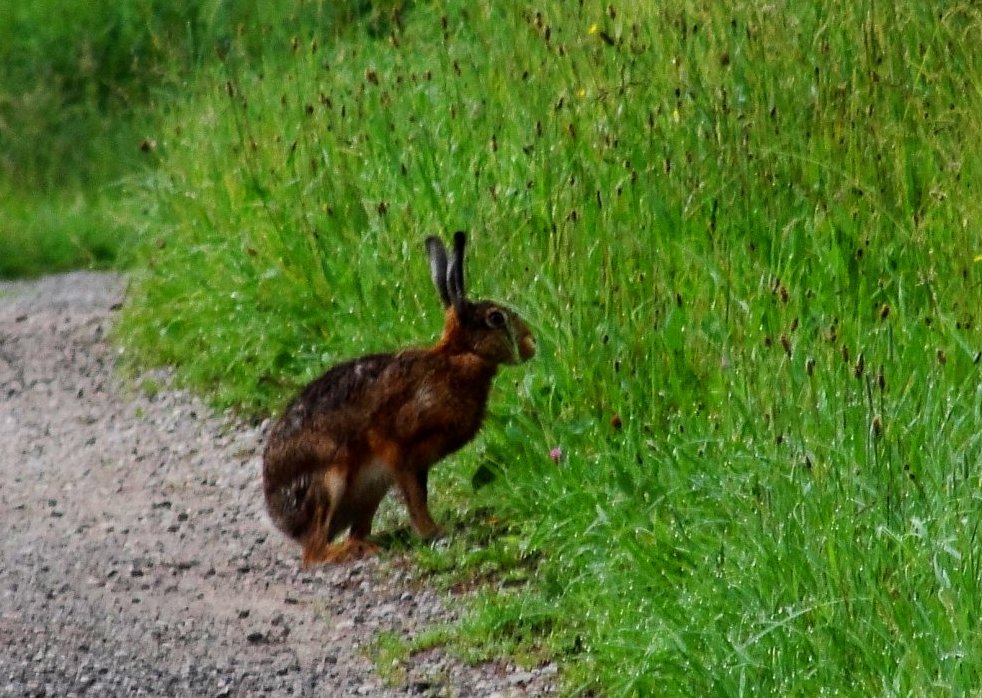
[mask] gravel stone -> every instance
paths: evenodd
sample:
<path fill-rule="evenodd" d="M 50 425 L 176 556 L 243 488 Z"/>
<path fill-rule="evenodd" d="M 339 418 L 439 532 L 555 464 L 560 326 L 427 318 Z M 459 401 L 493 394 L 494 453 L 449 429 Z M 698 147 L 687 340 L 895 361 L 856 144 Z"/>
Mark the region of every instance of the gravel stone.
<path fill-rule="evenodd" d="M 126 290 L 125 276 L 77 272 L 22 282 L 0 282 L 0 632 L 0 684 L 4 696 L 137 695 L 172 696 L 409 696 L 540 696 L 554 691 L 555 667 L 524 671 L 503 662 L 470 667 L 435 649 L 410 658 L 396 677 L 378 676 L 366 652 L 378 632 L 394 632 L 409 639 L 435 624 L 450 621 L 453 601 L 414 580 L 403 561 L 366 560 L 343 566 L 300 570 L 298 549 L 273 529 L 264 512 L 259 474 L 262 440 L 268 424 L 249 425 L 213 411 L 186 391 L 175 389 L 167 369 L 147 374 L 162 389 L 150 397 L 122 385 L 112 371 L 117 352 L 106 340 Z"/>

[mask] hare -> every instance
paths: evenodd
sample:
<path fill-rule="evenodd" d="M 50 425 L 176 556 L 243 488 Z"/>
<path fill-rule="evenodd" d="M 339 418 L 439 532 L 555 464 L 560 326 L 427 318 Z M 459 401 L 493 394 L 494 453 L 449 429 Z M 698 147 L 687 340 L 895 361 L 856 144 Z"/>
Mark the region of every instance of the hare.
<path fill-rule="evenodd" d="M 427 507 L 427 473 L 435 463 L 470 442 L 482 426 L 492 381 L 501 364 L 519 364 L 535 356 L 535 340 L 525 322 L 513 311 L 491 300 L 470 301 L 465 294 L 463 266 L 466 234 L 456 232 L 449 260 L 443 242 L 433 235 L 425 239 L 432 279 L 445 309 L 442 338 L 431 348 L 409 348 L 393 353 L 368 355 L 336 365 L 310 384 L 297 396 L 270 430 L 264 453 L 263 484 L 267 508 L 275 526 L 302 545 L 302 565 L 346 561 L 374 553 L 378 547 L 368 540 L 377 507 L 393 483 L 405 499 L 413 527 L 424 540 L 441 534 Z M 350 533 L 343 543 L 332 543 L 346 529 Z"/>

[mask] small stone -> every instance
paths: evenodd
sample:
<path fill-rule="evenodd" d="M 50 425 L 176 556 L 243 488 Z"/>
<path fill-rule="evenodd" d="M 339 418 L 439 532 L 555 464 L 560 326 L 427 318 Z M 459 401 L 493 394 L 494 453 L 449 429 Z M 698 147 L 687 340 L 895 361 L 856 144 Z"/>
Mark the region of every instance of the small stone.
<path fill-rule="evenodd" d="M 530 683 L 535 678 L 535 674 L 525 671 L 517 672 L 507 677 L 507 683 L 512 686 L 521 686 Z"/>

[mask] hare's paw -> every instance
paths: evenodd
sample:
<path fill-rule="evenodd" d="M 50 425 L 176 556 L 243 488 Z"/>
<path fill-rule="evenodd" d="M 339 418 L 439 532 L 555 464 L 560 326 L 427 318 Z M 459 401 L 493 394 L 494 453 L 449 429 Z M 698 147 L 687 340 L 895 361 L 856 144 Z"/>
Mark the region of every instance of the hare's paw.
<path fill-rule="evenodd" d="M 417 532 L 421 539 L 428 541 L 435 541 L 446 537 L 446 531 L 434 522 L 430 521 L 428 525 L 420 527 Z"/>
<path fill-rule="evenodd" d="M 334 547 L 332 554 L 332 559 L 328 562 L 340 563 L 344 563 L 373 556 L 379 552 L 379 546 L 364 539 L 349 537 L 343 542 Z"/>
<path fill-rule="evenodd" d="M 374 555 L 379 551 L 379 546 L 364 539 L 348 538 L 344 542 L 317 547 L 304 547 L 302 563 L 304 569 L 319 564 L 342 564 Z"/>

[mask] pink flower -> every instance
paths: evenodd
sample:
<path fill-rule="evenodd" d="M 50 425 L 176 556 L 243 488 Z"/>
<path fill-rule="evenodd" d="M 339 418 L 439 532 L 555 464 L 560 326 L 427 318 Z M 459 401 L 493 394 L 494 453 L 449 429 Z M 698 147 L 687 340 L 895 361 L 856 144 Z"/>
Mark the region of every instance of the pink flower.
<path fill-rule="evenodd" d="M 557 463 L 561 460 L 563 453 L 561 448 L 557 446 L 551 449 L 549 453 L 549 457 L 556 463 Z"/>

